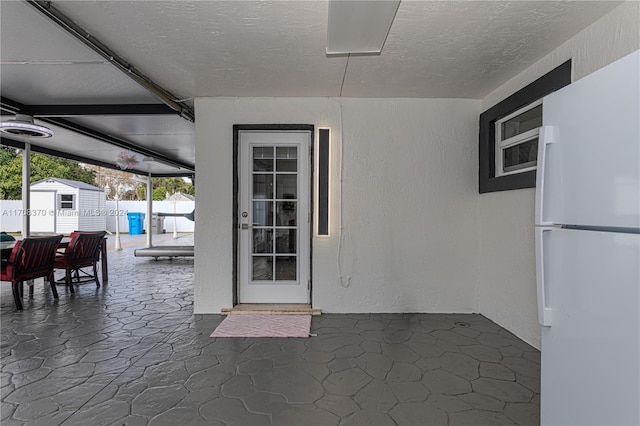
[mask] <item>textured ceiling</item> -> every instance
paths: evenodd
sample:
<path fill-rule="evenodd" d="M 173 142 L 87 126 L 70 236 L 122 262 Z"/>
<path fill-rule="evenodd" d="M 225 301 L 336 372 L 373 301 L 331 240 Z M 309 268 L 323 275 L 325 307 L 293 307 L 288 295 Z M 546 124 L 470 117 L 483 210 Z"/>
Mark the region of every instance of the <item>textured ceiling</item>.
<path fill-rule="evenodd" d="M 617 6 L 619 1 L 402 1 L 381 55 L 326 56 L 328 1 L 81 1 L 47 1 L 71 20 L 170 93 L 176 101 L 192 107 L 194 97 L 390 97 L 481 98 Z M 162 101 L 24 1 L 1 1 L 0 6 L 0 89 L 2 97 L 22 105 L 157 104 Z M 195 162 L 194 125 L 176 116 L 123 115 L 79 115 L 64 117 L 71 122 L 171 158 L 191 168 Z M 100 161 L 113 162 L 114 150 L 107 143 L 59 129 L 53 139 L 32 142 L 76 155 L 83 152 Z M 173 170 L 154 165 L 156 173 L 168 173 Z M 16 109 L 4 108 L 4 114 Z"/>
<path fill-rule="evenodd" d="M 324 1 L 180 1 L 141 1 L 53 2 L 57 7 L 109 46 L 117 46 L 117 51 L 156 81 L 181 97 L 208 96 L 307 96 L 480 98 L 555 48 L 616 6 L 617 2 L 495 1 L 405 1 L 400 5 L 382 54 L 378 56 L 353 56 L 347 61 L 347 57 L 328 57 L 325 53 L 328 3 Z"/>

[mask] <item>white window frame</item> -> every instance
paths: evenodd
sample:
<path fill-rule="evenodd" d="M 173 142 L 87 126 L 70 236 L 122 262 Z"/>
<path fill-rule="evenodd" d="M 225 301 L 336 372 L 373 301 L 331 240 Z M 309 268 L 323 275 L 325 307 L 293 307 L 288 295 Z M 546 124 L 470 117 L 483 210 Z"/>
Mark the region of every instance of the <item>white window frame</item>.
<path fill-rule="evenodd" d="M 527 142 L 538 137 L 540 132 L 540 127 L 525 132 L 504 140 L 502 140 L 502 123 L 507 121 L 542 104 L 542 98 L 519 109 L 500 119 L 495 122 L 495 165 L 496 163 L 495 174 L 496 177 L 517 174 L 535 170 L 537 169 L 537 158 L 534 165 L 510 171 L 505 171 L 503 162 L 505 149 Z"/>
<path fill-rule="evenodd" d="M 58 194 L 58 201 L 59 209 L 62 210 L 62 209 L 67 210 L 74 210 L 75 208 L 75 202 L 76 198 L 75 194 Z M 63 201 L 62 198 L 64 196 L 71 196 L 71 201 Z M 63 206 L 63 202 L 66 206 L 67 203 L 71 203 L 71 207 L 67 207 Z"/>

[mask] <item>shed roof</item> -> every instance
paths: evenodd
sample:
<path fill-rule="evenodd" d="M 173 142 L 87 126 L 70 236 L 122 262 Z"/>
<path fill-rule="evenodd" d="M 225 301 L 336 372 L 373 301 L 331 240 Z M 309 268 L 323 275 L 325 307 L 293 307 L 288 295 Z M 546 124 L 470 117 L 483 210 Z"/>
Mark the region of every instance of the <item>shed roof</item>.
<path fill-rule="evenodd" d="M 53 181 L 75 188 L 81 189 L 82 190 L 86 190 L 103 192 L 103 189 L 83 182 L 58 178 L 50 177 L 33 183 L 31 184 L 32 188 L 33 186 L 44 182 Z"/>

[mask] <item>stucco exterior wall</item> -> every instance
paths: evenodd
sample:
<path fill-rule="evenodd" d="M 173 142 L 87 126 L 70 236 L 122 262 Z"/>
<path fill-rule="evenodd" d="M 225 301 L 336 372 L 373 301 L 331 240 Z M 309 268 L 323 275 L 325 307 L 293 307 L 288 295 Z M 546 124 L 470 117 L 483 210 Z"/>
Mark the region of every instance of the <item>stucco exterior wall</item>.
<path fill-rule="evenodd" d="M 540 327 L 537 320 L 535 269 L 534 214 L 535 189 L 518 190 L 480 195 L 480 270 L 478 290 L 478 311 L 511 331 L 534 346 L 540 348 Z M 482 100 L 482 111 L 486 110 L 567 60 L 572 59 L 573 82 L 640 48 L 640 2 L 626 2 L 584 30 L 524 71 L 498 88 Z"/>
<path fill-rule="evenodd" d="M 635 50 L 640 48 L 640 2 L 626 2 L 479 101 L 435 99 L 340 99 L 314 98 L 270 99 L 196 99 L 196 161 L 199 203 L 196 238 L 199 253 L 195 261 L 195 313 L 216 313 L 232 303 L 232 147 L 232 124 L 307 124 L 331 128 L 330 237 L 313 239 L 313 304 L 327 312 L 480 312 L 535 346 L 540 348 L 540 328 L 537 322 L 534 238 L 534 189 L 529 189 L 477 195 L 477 157 L 478 115 L 571 57 L 574 81 Z"/>
<path fill-rule="evenodd" d="M 415 99 L 329 99 L 325 98 L 255 99 L 196 99 L 196 140 L 197 156 L 196 163 L 199 204 L 195 240 L 199 255 L 195 259 L 195 313 L 216 313 L 232 304 L 232 169 L 233 124 L 309 124 L 331 128 L 330 235 L 313 239 L 313 305 L 327 312 L 475 312 L 477 304 L 476 284 L 478 271 L 477 122 L 481 102 L 470 100 Z"/>

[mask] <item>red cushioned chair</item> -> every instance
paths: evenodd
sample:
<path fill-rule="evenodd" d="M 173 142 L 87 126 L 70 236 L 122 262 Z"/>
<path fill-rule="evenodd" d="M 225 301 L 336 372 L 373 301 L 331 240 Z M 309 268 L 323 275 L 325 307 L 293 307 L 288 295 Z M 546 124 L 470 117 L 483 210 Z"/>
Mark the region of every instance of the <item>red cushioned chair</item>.
<path fill-rule="evenodd" d="M 61 235 L 47 237 L 27 238 L 17 241 L 13 249 L 7 262 L 2 264 L 0 276 L 2 281 L 10 281 L 12 284 L 12 291 L 17 310 L 22 310 L 22 287 L 24 281 L 42 277 L 48 278 L 54 298 L 58 299 L 58 296 L 53 275 L 56 252 L 62 238 Z M 33 286 L 30 286 L 30 295 L 33 296 Z"/>
<path fill-rule="evenodd" d="M 93 232 L 75 231 L 70 234 L 71 239 L 63 253 L 57 253 L 54 264 L 55 269 L 65 269 L 65 283 L 70 289 L 71 294 L 75 292 L 72 281 L 72 271 L 75 271 L 76 283 L 85 282 L 80 280 L 79 272 L 82 268 L 93 267 L 93 275 L 87 273 L 83 271 L 83 273 L 95 281 L 97 287 L 100 287 L 97 271 L 97 263 L 100 257 L 101 247 L 106 231 Z"/>

